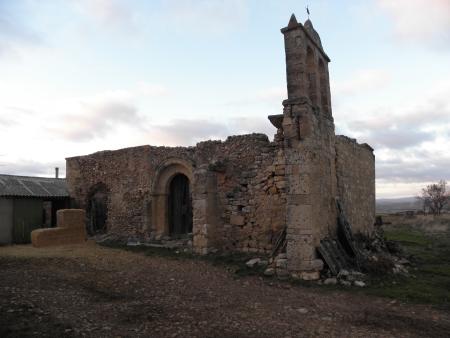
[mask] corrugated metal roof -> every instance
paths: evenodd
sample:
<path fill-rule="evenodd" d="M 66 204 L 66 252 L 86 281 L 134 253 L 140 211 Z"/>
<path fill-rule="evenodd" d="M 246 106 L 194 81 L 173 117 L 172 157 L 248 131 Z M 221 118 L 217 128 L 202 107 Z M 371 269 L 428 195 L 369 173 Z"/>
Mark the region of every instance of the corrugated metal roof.
<path fill-rule="evenodd" d="M 0 196 L 7 197 L 69 197 L 65 179 L 20 176 L 0 174 Z"/>

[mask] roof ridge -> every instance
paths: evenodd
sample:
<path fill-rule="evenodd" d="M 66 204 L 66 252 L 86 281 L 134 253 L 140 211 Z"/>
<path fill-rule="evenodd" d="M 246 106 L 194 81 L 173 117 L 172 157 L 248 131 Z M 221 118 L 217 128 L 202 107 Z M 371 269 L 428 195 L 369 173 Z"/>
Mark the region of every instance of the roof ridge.
<path fill-rule="evenodd" d="M 0 174 L 0 177 L 7 177 L 21 179 L 35 179 L 52 180 L 65 180 L 65 178 L 46 177 L 38 176 L 24 176 L 20 175 L 4 174 Z"/>

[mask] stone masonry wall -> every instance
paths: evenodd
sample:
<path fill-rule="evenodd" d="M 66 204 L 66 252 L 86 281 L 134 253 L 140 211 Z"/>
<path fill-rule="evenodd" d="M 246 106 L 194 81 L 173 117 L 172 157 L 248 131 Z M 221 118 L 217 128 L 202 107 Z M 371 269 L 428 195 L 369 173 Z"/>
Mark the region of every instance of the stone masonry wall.
<path fill-rule="evenodd" d="M 368 234 L 372 232 L 375 219 L 375 159 L 372 148 L 366 144 L 359 144 L 353 139 L 343 136 L 336 136 L 335 140 L 336 150 L 336 163 L 338 190 L 338 196 L 342 203 L 347 218 L 354 232 L 362 232 Z"/>
<path fill-rule="evenodd" d="M 216 232 L 218 247 L 226 251 L 261 252 L 269 252 L 272 248 L 272 243 L 285 224 L 286 183 L 285 178 L 285 168 L 283 151 L 278 149 L 274 143 L 269 142 L 267 136 L 262 134 L 254 134 L 250 135 L 233 136 L 221 143 L 202 142 L 197 145 L 196 156 L 198 160 L 205 158 L 204 153 L 209 151 L 210 155 L 205 157 L 214 158 L 209 168 L 216 173 L 218 212 L 220 228 Z"/>
<path fill-rule="evenodd" d="M 108 232 L 124 236 L 144 237 L 149 234 L 149 230 L 151 215 L 151 189 L 156 168 L 164 159 L 172 157 L 183 158 L 191 158 L 193 154 L 192 149 L 179 147 L 172 148 L 162 147 L 141 146 L 111 151 L 102 151 L 90 155 L 70 158 L 66 158 L 67 181 L 70 195 L 73 201 L 74 207 L 86 209 L 90 193 L 94 192 L 96 186 L 103 183 L 106 187 L 108 192 L 108 208 L 107 226 Z"/>
<path fill-rule="evenodd" d="M 267 252 L 271 250 L 273 241 L 285 224 L 285 192 L 286 188 L 284 158 L 283 152 L 262 133 L 229 137 L 226 141 L 208 141 L 199 143 L 196 147 L 158 147 L 146 146 L 99 152 L 85 156 L 67 158 L 67 181 L 74 206 L 86 209 L 89 198 L 99 184 L 105 185 L 108 192 L 108 211 L 107 226 L 108 232 L 124 237 L 151 239 L 155 237 L 158 224 L 153 224 L 152 203 L 156 203 L 153 189 L 158 171 L 168 159 L 180 159 L 192 164 L 193 176 L 195 182 L 191 182 L 194 220 L 194 235 L 204 235 L 205 240 L 197 240 L 200 246 L 220 249 L 228 251 Z M 207 211 L 203 207 L 206 202 L 208 206 Z"/>

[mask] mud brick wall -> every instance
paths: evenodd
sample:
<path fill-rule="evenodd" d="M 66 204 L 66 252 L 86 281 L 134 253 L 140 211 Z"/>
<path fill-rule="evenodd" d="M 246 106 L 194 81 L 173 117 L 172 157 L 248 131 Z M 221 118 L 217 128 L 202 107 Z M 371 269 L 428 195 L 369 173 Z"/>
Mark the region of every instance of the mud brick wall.
<path fill-rule="evenodd" d="M 343 205 L 344 210 L 349 222 L 352 227 L 354 232 L 362 232 L 368 234 L 372 232 L 375 219 L 375 158 L 372 148 L 366 144 L 359 144 L 353 139 L 343 136 L 336 136 L 335 140 L 336 150 L 336 167 L 337 173 L 338 195 Z"/>

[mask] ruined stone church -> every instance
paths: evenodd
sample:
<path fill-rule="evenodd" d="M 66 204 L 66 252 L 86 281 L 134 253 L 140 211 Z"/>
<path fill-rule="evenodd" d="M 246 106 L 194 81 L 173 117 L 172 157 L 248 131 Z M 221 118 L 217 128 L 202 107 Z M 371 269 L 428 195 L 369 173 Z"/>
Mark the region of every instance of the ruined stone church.
<path fill-rule="evenodd" d="M 203 141 L 192 147 L 159 147 L 147 145 L 111 151 L 102 151 L 90 155 L 67 158 L 67 183 L 73 206 L 86 209 L 88 230 L 92 233 L 101 231 L 126 238 L 136 238 L 142 241 L 157 241 L 162 238 L 193 237 L 189 244 L 196 253 L 205 254 L 212 251 L 270 253 L 283 233 L 288 271 L 302 278 L 307 278 L 321 269 L 324 264 L 315 250 L 322 239 L 335 237 L 337 229 L 337 201 L 339 201 L 354 232 L 372 233 L 375 215 L 375 158 L 371 147 L 344 136 L 336 136 L 332 112 L 328 66 L 330 61 L 310 20 L 301 25 L 293 14 L 287 27 L 280 29 L 284 36 L 288 98 L 282 102 L 283 108 L 282 114 L 268 116 L 269 121 L 278 129 L 272 143 L 265 134 L 230 136 L 224 141 Z"/>

